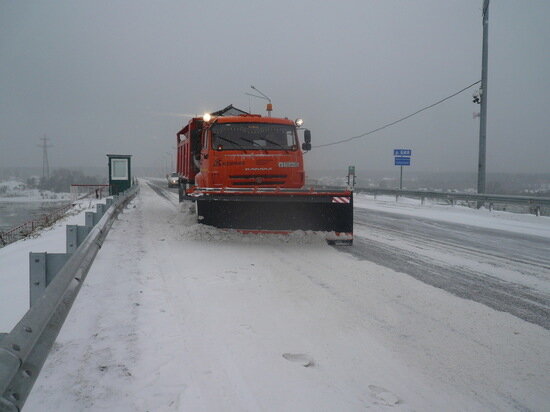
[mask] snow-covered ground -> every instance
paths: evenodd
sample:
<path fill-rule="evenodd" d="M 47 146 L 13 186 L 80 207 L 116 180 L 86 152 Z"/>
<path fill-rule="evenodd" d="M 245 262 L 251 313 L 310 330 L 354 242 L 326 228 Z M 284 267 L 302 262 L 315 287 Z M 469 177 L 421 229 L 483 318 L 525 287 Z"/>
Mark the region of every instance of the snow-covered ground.
<path fill-rule="evenodd" d="M 550 217 L 525 214 L 512 213 L 504 211 L 491 211 L 485 208 L 474 209 L 463 206 L 457 206 L 443 205 L 427 199 L 422 206 L 420 200 L 400 197 L 397 203 L 394 196 L 375 196 L 364 194 L 355 194 L 354 201 L 354 207 L 390 212 L 442 221 L 526 234 L 550 238 Z"/>
<path fill-rule="evenodd" d="M 71 224 L 85 225 L 85 211 L 95 211 L 96 199 L 85 199 L 75 202 L 75 206 L 68 211 L 65 217 L 59 220 L 52 226 L 32 235 L 28 239 L 23 239 L 0 249 L 0 332 L 9 332 L 29 308 L 29 252 L 66 253 L 66 225 Z"/>
<path fill-rule="evenodd" d="M 470 300 L 462 299 L 406 275 L 368 261 L 362 261 L 329 246 L 317 234 L 297 233 L 290 237 L 246 235 L 196 225 L 187 204 L 178 205 L 176 194 L 165 191 L 163 198 L 144 183 L 139 196 L 113 226 L 93 266 L 26 405 L 26 411 L 90 410 L 145 411 L 217 411 L 420 410 L 547 410 L 550 400 L 550 331 Z M 447 208 L 437 218 L 459 220 L 508 228 L 507 221 L 532 217 L 514 218 L 461 208 Z M 356 207 L 388 207 L 408 213 L 437 213 L 440 208 L 377 202 L 366 198 L 356 200 Z M 7 259 L 22 246 L 17 243 L 6 248 L 0 259 L 0 267 L 24 268 L 28 255 L 21 256 L 23 264 Z M 48 251 L 62 251 L 65 239 L 45 242 L 39 238 L 27 242 L 41 242 Z M 536 218 L 541 233 L 548 232 L 548 220 Z M 510 225 L 510 230 L 522 230 L 530 223 Z M 9 284 L 25 283 L 22 278 L 12 277 Z M 6 271 L 2 268 L 0 282 L 4 286 Z M 9 293 L 3 287 L 1 300 Z"/>

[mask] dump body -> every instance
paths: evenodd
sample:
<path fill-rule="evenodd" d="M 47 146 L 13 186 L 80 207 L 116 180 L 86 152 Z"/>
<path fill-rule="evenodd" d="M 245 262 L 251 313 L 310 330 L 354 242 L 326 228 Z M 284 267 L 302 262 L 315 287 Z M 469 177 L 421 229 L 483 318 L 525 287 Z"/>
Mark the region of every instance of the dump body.
<path fill-rule="evenodd" d="M 301 146 L 296 123 L 288 119 L 265 117 L 242 112 L 237 115 L 221 111 L 209 119 L 195 117 L 177 133 L 177 170 L 180 176 L 180 200 L 189 199 L 196 201 L 200 222 L 218 227 L 250 231 L 266 231 L 285 232 L 297 230 L 310 230 L 332 232 L 335 239 L 351 243 L 353 228 L 353 194 L 350 190 L 338 191 L 322 191 L 305 188 L 304 158 L 301 148 L 310 149 L 309 141 Z"/>

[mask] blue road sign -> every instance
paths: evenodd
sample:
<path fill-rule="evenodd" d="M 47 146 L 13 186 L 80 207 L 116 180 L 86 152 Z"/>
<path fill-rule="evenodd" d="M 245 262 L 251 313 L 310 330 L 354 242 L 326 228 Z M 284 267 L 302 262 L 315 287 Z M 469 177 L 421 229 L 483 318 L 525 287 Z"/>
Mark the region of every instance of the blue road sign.
<path fill-rule="evenodd" d="M 395 157 L 395 165 L 398 166 L 410 166 L 410 162 L 411 158 L 409 157 Z"/>
<path fill-rule="evenodd" d="M 412 154 L 412 150 L 410 149 L 394 149 L 394 156 L 411 156 Z"/>

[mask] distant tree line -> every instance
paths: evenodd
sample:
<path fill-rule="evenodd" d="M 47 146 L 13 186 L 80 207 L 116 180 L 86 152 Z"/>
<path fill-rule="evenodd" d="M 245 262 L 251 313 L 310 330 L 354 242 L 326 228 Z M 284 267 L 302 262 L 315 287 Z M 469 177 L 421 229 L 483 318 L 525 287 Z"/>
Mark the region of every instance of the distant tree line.
<path fill-rule="evenodd" d="M 53 171 L 50 177 L 43 177 L 41 178 L 31 177 L 27 179 L 26 183 L 29 188 L 37 188 L 41 190 L 49 190 L 55 192 L 70 192 L 70 188 L 71 184 L 100 184 L 104 183 L 102 178 L 95 176 L 86 176 L 82 171 L 66 169 L 61 168 Z"/>
<path fill-rule="evenodd" d="M 548 197 L 550 193 L 550 173 L 531 174 L 511 173 L 489 173 L 487 176 L 486 193 L 492 194 L 515 195 L 543 196 Z M 477 192 L 477 177 L 476 173 L 422 172 L 411 172 L 405 170 L 403 180 L 404 188 L 412 190 L 432 190 L 441 191 L 454 190 L 462 192 Z M 374 187 L 394 189 L 399 187 L 399 175 L 397 171 L 392 174 L 385 172 L 371 173 L 358 176 L 358 187 Z"/>

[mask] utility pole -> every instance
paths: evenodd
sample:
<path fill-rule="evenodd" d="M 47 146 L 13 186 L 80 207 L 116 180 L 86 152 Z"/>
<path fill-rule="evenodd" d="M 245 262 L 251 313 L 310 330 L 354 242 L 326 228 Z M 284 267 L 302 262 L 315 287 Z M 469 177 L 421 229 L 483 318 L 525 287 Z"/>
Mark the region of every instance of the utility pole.
<path fill-rule="evenodd" d="M 37 146 L 42 148 L 43 150 L 43 160 L 42 177 L 45 178 L 49 178 L 50 175 L 49 170 L 49 164 L 47 150 L 49 147 L 53 147 L 52 145 L 48 144 L 48 139 L 45 134 L 44 137 L 40 139 L 42 142 L 42 144 Z"/>
<path fill-rule="evenodd" d="M 477 188 L 477 193 L 485 193 L 486 185 L 486 131 L 487 109 L 487 103 L 488 89 L 487 85 L 488 47 L 488 29 L 489 7 L 489 0 L 483 0 L 483 14 L 482 18 L 483 32 L 482 55 L 482 70 L 480 96 L 480 120 L 479 143 L 478 179 Z"/>

